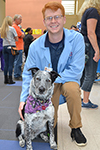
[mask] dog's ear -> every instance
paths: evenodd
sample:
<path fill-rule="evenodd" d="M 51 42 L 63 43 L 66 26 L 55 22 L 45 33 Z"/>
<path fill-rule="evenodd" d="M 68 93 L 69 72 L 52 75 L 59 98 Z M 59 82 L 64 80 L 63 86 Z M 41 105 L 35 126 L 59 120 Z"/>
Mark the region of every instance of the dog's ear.
<path fill-rule="evenodd" d="M 34 67 L 36 68 L 31 68 L 27 71 L 30 71 L 31 69 L 32 75 L 33 77 L 34 75 L 39 69 L 40 68 Z"/>
<path fill-rule="evenodd" d="M 58 76 L 61 77 L 57 72 L 53 71 L 49 72 L 49 73 L 51 76 L 52 83 L 55 81 Z"/>

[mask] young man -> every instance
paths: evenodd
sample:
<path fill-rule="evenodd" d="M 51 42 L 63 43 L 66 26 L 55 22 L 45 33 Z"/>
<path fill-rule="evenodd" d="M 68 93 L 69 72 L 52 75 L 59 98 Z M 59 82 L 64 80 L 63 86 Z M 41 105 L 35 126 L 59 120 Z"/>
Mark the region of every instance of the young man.
<path fill-rule="evenodd" d="M 76 140 L 75 141 L 77 145 L 81 146 L 86 145 L 87 141 L 80 129 L 82 126 L 80 112 L 81 114 L 81 98 L 80 85 L 79 87 L 80 82 L 80 78 L 81 78 L 84 67 L 85 59 L 85 47 L 83 37 L 81 34 L 72 30 L 68 30 L 64 28 L 63 27 L 66 22 L 65 12 L 64 8 L 60 3 L 56 2 L 50 2 L 46 4 L 42 10 L 43 16 L 44 21 L 43 19 L 44 24 L 47 29 L 47 32 L 31 44 L 29 48 L 29 51 L 26 63 L 24 68 L 23 75 L 23 81 L 21 97 L 20 98 L 19 113 L 22 119 L 24 120 L 22 114 L 22 110 L 26 100 L 29 93 L 28 93 L 30 82 L 32 78 L 31 71 L 28 71 L 28 69 L 33 67 L 37 67 L 41 70 L 45 70 L 45 67 L 50 69 L 51 68 L 60 74 L 61 78 L 59 77 L 56 79 L 55 84 L 54 93 L 52 99 L 55 109 L 55 120 L 54 127 L 56 126 L 57 120 L 57 112 L 59 104 L 59 98 L 60 94 L 64 95 L 66 98 L 68 109 L 70 116 L 70 120 L 69 125 L 71 128 L 71 137 Z"/>
<path fill-rule="evenodd" d="M 23 43 L 24 34 L 21 30 L 19 26 L 17 25 L 20 25 L 22 21 L 22 16 L 17 14 L 14 16 L 14 22 L 13 26 L 15 29 L 17 33 L 18 37 L 18 41 L 16 43 L 16 47 L 17 47 L 19 51 L 19 55 L 17 55 L 15 56 L 14 69 L 14 79 L 17 80 L 21 80 L 22 79 L 21 74 L 22 59 L 22 51 L 24 48 L 24 41 Z"/>

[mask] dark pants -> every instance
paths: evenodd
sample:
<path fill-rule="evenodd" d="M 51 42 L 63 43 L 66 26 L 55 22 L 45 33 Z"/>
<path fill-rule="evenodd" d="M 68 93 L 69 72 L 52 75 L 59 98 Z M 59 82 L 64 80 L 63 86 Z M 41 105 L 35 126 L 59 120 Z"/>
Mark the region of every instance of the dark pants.
<path fill-rule="evenodd" d="M 4 58 L 1 50 L 0 54 L 1 62 L 1 70 L 4 71 Z"/>
<path fill-rule="evenodd" d="M 21 76 L 21 72 L 22 60 L 22 52 L 24 51 L 20 50 L 19 51 L 19 55 L 17 55 L 15 56 L 14 67 L 14 77 L 16 78 Z"/>
<path fill-rule="evenodd" d="M 9 49 L 9 46 L 4 46 L 3 49 L 4 63 L 5 61 L 4 70 L 4 75 L 6 76 L 8 72 L 10 77 L 11 75 L 12 77 L 13 68 L 15 55 L 14 57 L 11 53 L 11 49 Z"/>
<path fill-rule="evenodd" d="M 86 50 L 87 52 L 88 50 L 89 58 L 89 59 L 85 66 L 83 73 L 83 75 L 81 79 L 81 86 L 82 90 L 89 92 L 90 92 L 95 79 L 96 78 L 96 74 L 98 63 L 93 60 L 94 54 L 95 52 L 91 45 L 91 44 L 88 43 L 86 47 L 85 46 Z"/>

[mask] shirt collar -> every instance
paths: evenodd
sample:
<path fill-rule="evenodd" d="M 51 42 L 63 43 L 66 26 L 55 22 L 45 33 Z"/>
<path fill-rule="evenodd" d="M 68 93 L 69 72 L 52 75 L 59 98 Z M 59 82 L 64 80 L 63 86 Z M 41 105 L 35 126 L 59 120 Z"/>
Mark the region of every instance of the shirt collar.
<path fill-rule="evenodd" d="M 48 33 L 47 33 L 45 41 L 45 47 L 51 47 L 51 42 L 49 40 Z M 63 34 L 63 39 L 59 42 L 57 43 L 64 43 L 65 35 L 64 31 Z M 55 42 L 55 44 L 56 44 L 56 43 Z"/>

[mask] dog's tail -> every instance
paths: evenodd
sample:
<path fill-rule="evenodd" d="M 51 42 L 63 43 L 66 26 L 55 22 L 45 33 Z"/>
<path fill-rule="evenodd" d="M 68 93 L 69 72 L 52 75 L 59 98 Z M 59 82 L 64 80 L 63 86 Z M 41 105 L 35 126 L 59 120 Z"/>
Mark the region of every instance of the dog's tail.
<path fill-rule="evenodd" d="M 17 138 L 20 136 L 21 132 L 21 127 L 19 123 L 18 122 L 16 128 L 15 133 Z"/>

